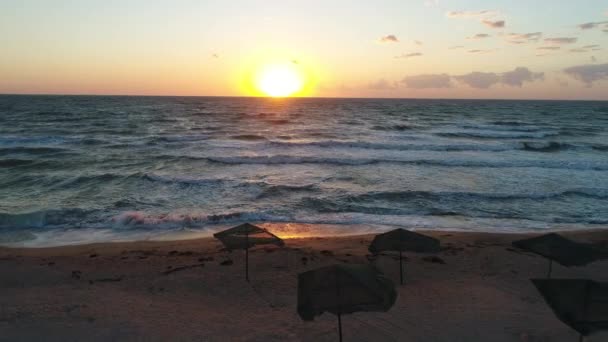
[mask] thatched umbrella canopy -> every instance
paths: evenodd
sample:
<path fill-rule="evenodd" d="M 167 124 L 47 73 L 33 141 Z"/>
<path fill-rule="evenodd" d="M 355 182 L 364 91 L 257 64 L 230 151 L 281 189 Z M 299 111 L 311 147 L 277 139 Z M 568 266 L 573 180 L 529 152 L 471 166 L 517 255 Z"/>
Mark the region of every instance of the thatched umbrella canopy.
<path fill-rule="evenodd" d="M 532 281 L 553 311 L 560 320 L 575 330 L 580 333 L 580 341 L 585 336 L 604 330 L 608 330 L 608 283 L 601 283 L 586 279 L 532 279 Z"/>
<path fill-rule="evenodd" d="M 248 223 L 245 223 L 240 225 L 214 234 L 214 237 L 221 241 L 227 249 L 231 250 L 238 249 L 245 249 L 245 263 L 246 267 L 245 272 L 247 281 L 249 281 L 248 274 L 248 249 L 256 245 L 269 244 L 273 244 L 280 247 L 284 246 L 283 240 L 265 229 Z"/>
<path fill-rule="evenodd" d="M 576 242 L 568 239 L 556 233 L 552 233 L 521 240 L 513 242 L 512 245 L 516 247 L 542 256 L 549 259 L 549 268 L 547 278 L 551 277 L 553 261 L 567 267 L 574 266 L 583 266 L 598 260 L 603 259 L 608 257 L 607 253 L 590 244 Z"/>
<path fill-rule="evenodd" d="M 393 283 L 375 268 L 367 264 L 358 265 L 338 264 L 313 270 L 299 274 L 298 279 L 298 313 L 303 320 L 309 321 L 326 311 L 338 315 L 339 337 L 342 342 L 341 315 L 362 311 L 375 311 L 386 312 L 392 307 L 396 300 L 397 294 Z"/>
<path fill-rule="evenodd" d="M 440 251 L 440 242 L 436 239 L 425 235 L 399 228 L 382 234 L 376 235 L 368 248 L 371 253 L 376 254 L 385 251 L 399 251 L 400 283 L 403 284 L 402 252 L 408 251 L 422 253 L 435 253 Z"/>

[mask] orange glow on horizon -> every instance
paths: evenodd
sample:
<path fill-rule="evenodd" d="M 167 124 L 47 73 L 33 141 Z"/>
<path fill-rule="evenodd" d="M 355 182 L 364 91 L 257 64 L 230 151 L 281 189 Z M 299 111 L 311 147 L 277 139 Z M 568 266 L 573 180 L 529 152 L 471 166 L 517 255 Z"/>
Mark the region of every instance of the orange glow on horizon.
<path fill-rule="evenodd" d="M 302 63 L 297 60 L 286 58 L 271 58 L 266 55 L 251 58 L 247 64 L 243 66 L 240 72 L 240 84 L 241 92 L 247 95 L 253 96 L 282 98 L 283 97 L 299 97 L 312 96 L 314 92 L 313 90 L 317 81 L 315 75 L 314 68 L 309 64 Z"/>
<path fill-rule="evenodd" d="M 287 64 L 280 65 L 270 65 L 263 68 L 259 73 L 259 75 L 255 82 L 257 89 L 269 96 L 274 97 L 286 97 L 298 93 L 303 87 L 305 82 L 304 77 L 293 65 Z"/>

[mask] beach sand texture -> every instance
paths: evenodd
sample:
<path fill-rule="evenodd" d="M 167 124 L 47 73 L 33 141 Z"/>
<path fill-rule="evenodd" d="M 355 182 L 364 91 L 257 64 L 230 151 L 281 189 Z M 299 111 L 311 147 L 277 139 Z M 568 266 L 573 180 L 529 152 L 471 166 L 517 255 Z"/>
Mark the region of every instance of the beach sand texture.
<path fill-rule="evenodd" d="M 240 251 L 227 252 L 218 241 L 211 238 L 179 241 L 114 243 L 37 249 L 0 249 L 0 341 L 48 340 L 53 341 L 161 340 L 236 341 L 337 341 L 336 317 L 326 313 L 312 322 L 303 322 L 296 313 L 298 273 L 334 263 L 367 263 L 369 255 L 367 248 L 374 235 L 360 236 L 286 239 L 286 248 L 258 247 L 249 252 L 251 284 L 244 280 L 244 253 Z M 578 334 L 556 318 L 528 279 L 546 276 L 548 262 L 544 258 L 512 248 L 511 242 L 527 235 L 428 231 L 424 233 L 441 240 L 443 249 L 434 259 L 422 254 L 407 253 L 404 265 L 406 283 L 398 288 L 399 298 L 388 313 L 358 313 L 343 316 L 344 341 L 578 341 Z M 570 268 L 554 265 L 553 278 L 587 278 L 608 282 L 608 261 L 600 261 L 581 268 Z M 396 255 L 388 254 L 371 260 L 397 284 L 399 279 Z M 568 237 L 581 241 L 608 243 L 608 230 L 565 233 Z M 586 341 L 608 341 L 608 332 L 591 336 Z"/>

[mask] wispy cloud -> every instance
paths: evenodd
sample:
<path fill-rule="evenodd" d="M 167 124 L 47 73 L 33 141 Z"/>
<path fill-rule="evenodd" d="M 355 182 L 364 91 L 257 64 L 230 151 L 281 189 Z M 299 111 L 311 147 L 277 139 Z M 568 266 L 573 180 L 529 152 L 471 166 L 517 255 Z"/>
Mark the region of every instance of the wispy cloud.
<path fill-rule="evenodd" d="M 501 82 L 506 85 L 516 87 L 522 87 L 525 82 L 533 82 L 537 80 L 544 80 L 544 73 L 540 72 L 536 73 L 532 72 L 527 68 L 523 67 L 519 67 L 510 72 L 503 73 L 502 77 Z"/>
<path fill-rule="evenodd" d="M 584 65 L 581 65 L 570 67 L 563 70 L 569 76 L 584 83 L 589 87 L 591 87 L 595 81 L 596 82 L 604 80 L 608 80 L 608 64 L 588 64 Z"/>
<path fill-rule="evenodd" d="M 468 19 L 473 19 L 478 20 L 484 25 L 491 28 L 503 28 L 507 25 L 505 20 L 498 20 L 494 17 L 500 16 L 500 12 L 492 10 L 481 10 L 479 11 L 450 11 L 446 13 L 447 18 Z"/>
<path fill-rule="evenodd" d="M 466 47 L 462 45 L 455 45 L 457 46 L 452 46 L 447 49 L 453 50 L 458 49 L 462 49 Z"/>
<path fill-rule="evenodd" d="M 414 44 L 420 46 L 424 45 L 424 44 L 423 42 L 418 40 L 414 40 Z"/>
<path fill-rule="evenodd" d="M 491 35 L 483 33 L 479 33 L 469 37 L 467 37 L 467 39 L 472 40 L 477 40 L 491 37 Z"/>
<path fill-rule="evenodd" d="M 506 21 L 504 20 L 499 20 L 495 21 L 489 20 L 482 20 L 481 22 L 488 27 L 493 28 L 504 28 L 506 25 Z"/>
<path fill-rule="evenodd" d="M 542 32 L 533 32 L 531 33 L 510 33 L 506 35 L 506 38 L 507 42 L 515 44 L 521 44 L 529 42 L 538 42 L 542 37 Z"/>
<path fill-rule="evenodd" d="M 423 89 L 430 88 L 451 88 L 451 79 L 450 75 L 446 74 L 425 74 L 423 75 L 406 76 L 402 81 L 409 88 Z"/>
<path fill-rule="evenodd" d="M 537 47 L 537 50 L 559 50 L 562 48 L 559 46 L 540 46 L 542 47 Z"/>
<path fill-rule="evenodd" d="M 469 53 L 480 54 L 481 54 L 493 52 L 494 50 L 475 49 L 474 49 L 466 51 Z"/>
<path fill-rule="evenodd" d="M 602 25 L 607 24 L 608 24 L 608 21 L 603 21 L 599 22 L 589 22 L 578 25 L 578 29 L 579 28 L 582 30 L 587 30 L 594 29 Z"/>
<path fill-rule="evenodd" d="M 482 89 L 486 89 L 500 82 L 500 77 L 497 73 L 477 72 L 472 72 L 465 75 L 454 76 L 454 79 L 462 83 L 464 83 L 474 88 Z"/>
<path fill-rule="evenodd" d="M 408 88 L 416 88 L 420 89 L 429 88 L 447 88 L 452 86 L 452 79 L 456 81 L 467 85 L 473 88 L 482 89 L 487 89 L 497 84 L 501 84 L 505 86 L 516 87 L 521 87 L 526 83 L 544 79 L 544 73 L 540 72 L 539 73 L 533 72 L 525 67 L 519 67 L 509 71 L 500 73 L 475 71 L 467 74 L 452 76 L 448 74 L 432 74 L 409 76 L 405 77 L 402 82 L 406 84 Z"/>
<path fill-rule="evenodd" d="M 405 53 L 394 57 L 397 58 L 409 58 L 423 56 L 423 53 L 419 52 L 414 52 L 410 53 Z"/>
<path fill-rule="evenodd" d="M 556 44 L 560 45 L 565 44 L 573 44 L 577 42 L 578 40 L 578 38 L 574 37 L 557 37 L 555 38 L 546 38 L 543 40 L 547 43 L 552 44 Z"/>
<path fill-rule="evenodd" d="M 499 11 L 487 10 L 483 10 L 479 11 L 450 11 L 445 14 L 449 18 L 462 18 L 466 19 L 475 18 L 486 18 L 493 17 L 499 15 Z"/>
<path fill-rule="evenodd" d="M 384 43 L 395 43 L 399 42 L 399 40 L 395 35 L 391 34 L 384 36 L 379 39 L 379 42 Z"/>
<path fill-rule="evenodd" d="M 600 51 L 601 49 L 599 45 L 595 44 L 596 45 L 589 45 L 578 48 L 574 48 L 569 50 L 571 52 L 577 53 L 581 53 L 595 51 Z"/>
<path fill-rule="evenodd" d="M 379 80 L 372 82 L 368 83 L 368 88 L 374 90 L 389 90 L 397 88 L 398 85 L 394 82 L 390 82 L 385 79 L 379 79 Z"/>

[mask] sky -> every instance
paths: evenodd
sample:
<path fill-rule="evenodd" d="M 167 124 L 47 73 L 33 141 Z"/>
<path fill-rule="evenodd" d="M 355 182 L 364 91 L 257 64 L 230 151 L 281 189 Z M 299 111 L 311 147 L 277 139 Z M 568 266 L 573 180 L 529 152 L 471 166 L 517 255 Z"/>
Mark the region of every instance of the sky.
<path fill-rule="evenodd" d="M 553 0 L 385 0 L 232 1 L 156 0 L 0 0 L 0 94 L 94 94 L 236 96 L 256 95 L 250 80 L 258 70 L 271 63 L 290 63 L 304 75 L 306 86 L 301 96 L 336 97 L 561 99 L 591 99 L 608 100 L 608 2 L 604 0 L 557 1 Z"/>

